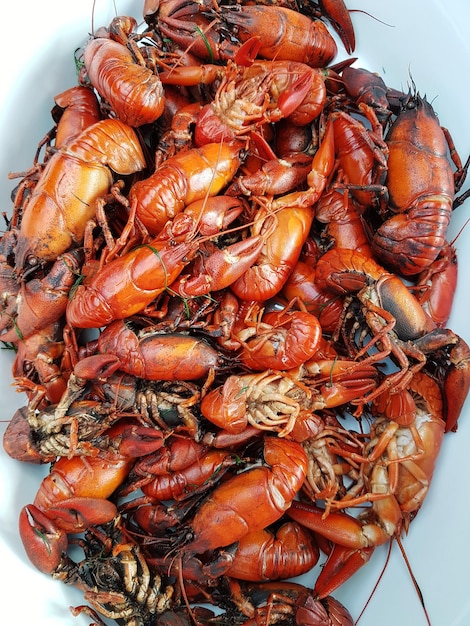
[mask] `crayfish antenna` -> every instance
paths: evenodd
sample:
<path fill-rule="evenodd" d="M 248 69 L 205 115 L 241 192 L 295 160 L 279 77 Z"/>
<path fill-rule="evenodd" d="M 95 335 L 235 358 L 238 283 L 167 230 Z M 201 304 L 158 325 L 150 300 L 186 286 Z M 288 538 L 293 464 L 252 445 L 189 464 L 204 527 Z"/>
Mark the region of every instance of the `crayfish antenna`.
<path fill-rule="evenodd" d="M 185 604 L 192 622 L 197 626 L 200 625 L 192 609 L 188 598 L 186 592 L 183 574 L 183 568 L 182 557 L 181 553 L 174 559 L 179 558 L 180 562 L 180 565 L 178 569 L 178 577 L 181 593 Z"/>
<path fill-rule="evenodd" d="M 383 567 L 368 598 L 359 615 L 355 622 L 355 626 L 358 624 L 361 618 L 365 612 L 377 589 L 389 563 L 393 541 L 393 537 L 389 542 L 389 547 L 387 553 L 386 559 Z"/>
<path fill-rule="evenodd" d="M 97 0 L 93 0 L 92 6 L 91 27 L 91 32 L 94 37 L 95 35 L 95 13 L 97 2 Z M 114 13 L 116 17 L 119 15 L 115 0 L 112 2 L 114 9 Z"/>
<path fill-rule="evenodd" d="M 406 566 L 422 607 L 426 621 L 428 626 L 432 626 L 429 615 L 426 608 L 423 595 L 419 585 L 414 575 L 403 544 L 399 536 L 391 537 L 389 544 L 387 555 L 384 565 L 370 594 L 355 623 L 355 626 L 357 625 L 365 612 L 377 589 L 389 563 L 393 542 L 395 540 L 399 547 Z"/>
<path fill-rule="evenodd" d="M 424 597 L 417 581 L 414 575 L 409 561 L 405 550 L 400 537 L 396 536 L 396 540 L 399 547 L 408 571 L 418 596 L 426 619 L 428 626 L 432 626 L 429 615 L 425 606 Z"/>

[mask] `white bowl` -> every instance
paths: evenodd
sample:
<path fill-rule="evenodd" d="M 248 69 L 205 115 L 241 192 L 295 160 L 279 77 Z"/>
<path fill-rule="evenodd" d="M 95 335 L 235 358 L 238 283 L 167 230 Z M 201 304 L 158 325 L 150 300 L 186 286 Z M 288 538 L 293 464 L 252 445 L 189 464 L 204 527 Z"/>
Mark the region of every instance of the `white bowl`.
<path fill-rule="evenodd" d="M 470 4 L 465 0 L 400 0 L 378 3 L 373 0 L 345 0 L 350 7 L 364 11 L 351 13 L 356 30 L 358 65 L 378 72 L 389 86 L 407 89 L 411 75 L 419 91 L 432 102 L 442 124 L 450 130 L 463 160 L 470 154 L 470 119 L 468 101 L 470 90 L 468 85 Z M 0 187 L 2 211 L 11 211 L 10 193 L 16 182 L 7 180 L 8 172 L 25 170 L 29 167 L 38 142 L 52 126 L 50 115 L 53 97 L 76 82 L 73 54 L 92 30 L 92 0 L 48 0 L 42 3 L 25 0 L 20 5 L 9 1 L 2 10 L 3 31 L 0 40 L 3 103 L 0 113 Z M 468 492 L 465 481 L 468 459 L 467 443 L 470 439 L 470 405 L 467 401 L 460 419 L 458 432 L 446 435 L 429 495 L 403 543 L 433 626 L 463 626 L 470 623 L 470 595 L 468 589 L 468 564 L 470 560 L 470 543 L 468 539 Z M 26 558 L 17 531 L 17 518 L 21 507 L 31 501 L 47 468 L 25 465 L 11 459 L 0 449 L 0 578 L 2 623 L 28 623 L 37 626 L 87 625 L 90 620 L 84 616 L 74 619 L 68 611 L 69 606 L 83 603 L 82 594 L 37 572 Z M 394 544 L 391 558 L 381 582 L 360 622 L 361 626 L 426 625 L 426 620 L 419 599 L 398 548 Z M 376 551 L 370 563 L 334 594 L 357 617 L 371 592 L 385 562 L 387 550 L 385 546 Z M 449 326 L 470 343 L 468 320 L 470 294 L 465 277 L 470 268 L 470 228 L 465 228 L 455 242 L 459 257 L 460 276 Z M 11 353 L 0 350 L 1 435 L 16 408 L 25 403 L 25 398 L 11 387 Z M 108 24 L 114 14 L 114 3 L 109 0 L 96 0 L 95 27 Z M 455 211 L 450 228 L 450 240 L 457 235 L 468 217 L 470 201 Z M 119 14 L 132 14 L 140 21 L 143 1 L 115 0 Z M 340 58 L 348 56 L 340 44 Z"/>

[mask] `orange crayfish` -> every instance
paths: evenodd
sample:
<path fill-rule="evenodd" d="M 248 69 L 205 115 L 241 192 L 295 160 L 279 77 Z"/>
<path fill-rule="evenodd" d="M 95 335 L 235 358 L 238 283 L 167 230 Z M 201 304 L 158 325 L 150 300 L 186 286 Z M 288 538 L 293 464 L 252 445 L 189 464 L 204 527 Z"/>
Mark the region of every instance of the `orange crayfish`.
<path fill-rule="evenodd" d="M 444 246 L 456 191 L 462 183 L 462 164 L 453 149 L 452 154 L 458 169 L 453 174 L 448 154 L 450 139 L 448 133 L 441 127 L 432 106 L 418 95 L 408 95 L 398 116 L 391 126 L 386 138 L 388 149 L 387 187 L 389 196 L 388 209 L 385 220 L 375 233 L 372 242 L 373 251 L 383 264 L 402 275 L 409 276 L 416 275 L 428 268 L 435 260 Z"/>

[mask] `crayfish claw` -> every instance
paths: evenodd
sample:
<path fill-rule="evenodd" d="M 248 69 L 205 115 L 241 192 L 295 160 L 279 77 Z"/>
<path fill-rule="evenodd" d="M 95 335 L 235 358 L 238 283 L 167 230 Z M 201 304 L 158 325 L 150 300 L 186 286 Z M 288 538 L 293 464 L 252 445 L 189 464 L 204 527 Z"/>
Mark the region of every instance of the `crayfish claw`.
<path fill-rule="evenodd" d="M 57 527 L 53 521 L 34 505 L 31 504 L 24 507 L 20 513 L 19 522 L 19 529 L 21 539 L 28 557 L 35 567 L 42 572 L 48 574 L 53 574 L 60 564 L 68 545 L 67 535 L 64 531 Z"/>

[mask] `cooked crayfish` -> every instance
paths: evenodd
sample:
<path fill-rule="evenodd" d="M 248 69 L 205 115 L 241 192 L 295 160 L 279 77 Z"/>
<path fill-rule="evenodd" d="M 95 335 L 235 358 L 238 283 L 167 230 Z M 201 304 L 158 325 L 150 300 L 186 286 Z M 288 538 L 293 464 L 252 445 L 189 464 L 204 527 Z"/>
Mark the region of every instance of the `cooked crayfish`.
<path fill-rule="evenodd" d="M 317 581 L 315 591 L 321 597 L 329 594 L 350 575 L 368 560 L 370 550 L 407 531 L 410 523 L 417 514 L 428 491 L 443 438 L 445 425 L 442 415 L 442 394 L 437 384 L 425 374 L 419 373 L 410 381 L 409 388 L 414 406 L 410 418 L 401 425 L 402 415 L 397 415 L 397 422 L 379 414 L 372 425 L 369 442 L 365 445 L 363 455 L 352 453 L 352 458 L 361 462 L 361 478 L 366 488 L 355 497 L 351 495 L 338 500 L 327 500 L 328 510 L 306 503 L 293 502 L 288 511 L 288 516 L 351 551 L 338 550 L 332 553 L 330 560 Z M 370 507 L 356 518 L 334 509 L 361 505 L 368 502 L 372 503 Z M 344 449 L 344 457 L 348 459 L 348 450 Z M 366 557 L 359 552 L 366 548 Z M 340 559 L 344 560 L 340 567 Z"/>
<path fill-rule="evenodd" d="M 189 212 L 176 214 L 173 220 L 167 222 L 160 235 L 146 243 L 109 262 L 85 284 L 77 286 L 67 308 L 66 315 L 69 323 L 79 328 L 96 328 L 147 310 L 149 306 L 158 296 L 168 289 L 199 250 L 202 238 L 197 237 L 197 229 L 201 218 Z M 262 237 L 255 236 L 234 243 L 225 250 L 218 249 L 214 252 L 215 262 L 206 264 L 207 273 L 202 281 L 205 285 L 202 291 L 196 291 L 195 295 L 208 293 L 211 288 L 215 290 L 225 288 L 251 266 L 259 255 L 263 241 Z M 201 276 L 196 279 L 196 289 L 200 288 Z M 189 283 L 186 282 L 185 288 L 189 293 Z M 210 224 L 214 223 L 211 213 Z"/>
<path fill-rule="evenodd" d="M 450 138 L 424 97 L 390 89 L 378 75 L 352 67 L 355 58 L 330 65 L 338 48 L 323 22 L 330 22 L 350 54 L 356 42 L 348 10 L 341 0 L 263 2 L 148 0 L 144 3 L 145 30 L 139 32 L 134 17 L 119 16 L 84 44 L 78 86 L 56 95 L 52 116 L 56 125 L 40 142 L 32 163 L 14 193 L 14 213 L 0 242 L 0 338 L 18 350 L 11 369 L 16 389 L 26 393 L 27 404 L 14 414 L 4 436 L 4 449 L 16 460 L 52 465 L 35 498 L 20 514 L 20 535 L 29 558 L 38 569 L 80 589 L 88 605 L 72 608 L 102 626 L 107 619 L 131 626 L 190 624 L 352 626 L 352 616 L 329 595 L 367 562 L 376 548 L 407 533 L 428 492 L 446 431 L 454 431 L 470 386 L 470 347 L 446 325 L 456 284 L 456 244 L 446 238 L 451 212 L 469 196 L 456 197 L 470 163 L 462 165 Z M 285 580 L 311 571 L 323 552 L 327 556 L 319 577 L 308 589 Z M 81 561 L 72 559 L 74 544 L 84 553 Z"/>
<path fill-rule="evenodd" d="M 388 206 L 391 216 L 379 227 L 372 240 L 373 250 L 383 264 L 405 276 L 416 275 L 429 267 L 444 246 L 455 194 L 457 176 L 452 170 L 448 154 L 450 138 L 442 128 L 430 103 L 416 94 L 408 97 L 399 115 L 392 125 L 386 139 L 388 147 L 387 187 L 389 198 Z M 462 165 L 457 161 L 460 170 Z"/>
<path fill-rule="evenodd" d="M 137 22 L 132 18 L 115 18 L 110 26 L 108 37 L 99 37 L 91 39 L 86 45 L 84 53 L 84 63 L 90 82 L 100 95 L 109 105 L 119 119 L 131 126 L 136 127 L 154 122 L 160 117 L 164 109 L 164 94 L 163 87 L 158 75 L 146 66 L 136 46 L 126 47 L 126 41 L 120 41 L 120 36 L 116 32 L 123 33 L 123 26 L 127 31 L 131 31 L 137 27 Z"/>
<path fill-rule="evenodd" d="M 88 127 L 74 139 L 68 142 L 50 158 L 24 209 L 15 252 L 16 268 L 19 273 L 46 261 L 53 261 L 74 244 L 81 244 L 87 223 L 95 214 L 97 200 L 109 191 L 113 181 L 111 170 L 123 175 L 135 173 L 145 167 L 145 159 L 137 136 L 133 128 L 118 120 L 105 119 Z"/>
<path fill-rule="evenodd" d="M 229 432 L 242 432 L 249 423 L 259 429 L 277 432 L 279 437 L 285 437 L 291 432 L 295 433 L 304 419 L 309 419 L 313 411 L 339 406 L 360 398 L 375 388 L 375 369 L 357 363 L 344 361 L 317 362 L 313 360 L 290 372 L 265 370 L 257 374 L 233 375 L 228 377 L 224 383 L 206 394 L 201 403 L 201 412 L 209 421 Z M 308 382 L 308 371 L 310 367 L 314 373 L 323 372 L 323 380 Z"/>
<path fill-rule="evenodd" d="M 354 293 L 364 308 L 366 324 L 373 337 L 354 354 L 355 358 L 365 354 L 375 343 L 381 345 L 379 356 L 370 356 L 373 360 L 391 355 L 397 362 L 399 370 L 386 376 L 383 382 L 366 397 L 368 402 L 388 388 L 404 389 L 417 371 L 431 366 L 435 360 L 445 397 L 444 417 L 448 430 L 454 429 L 470 387 L 469 366 L 469 348 L 465 341 L 449 329 L 439 329 L 427 315 L 418 301 L 399 277 L 386 271 L 372 259 L 352 250 L 334 249 L 325 253 L 318 261 L 315 279 L 320 286 L 334 291 L 339 294 Z M 426 355 L 437 354 L 432 358 Z"/>

